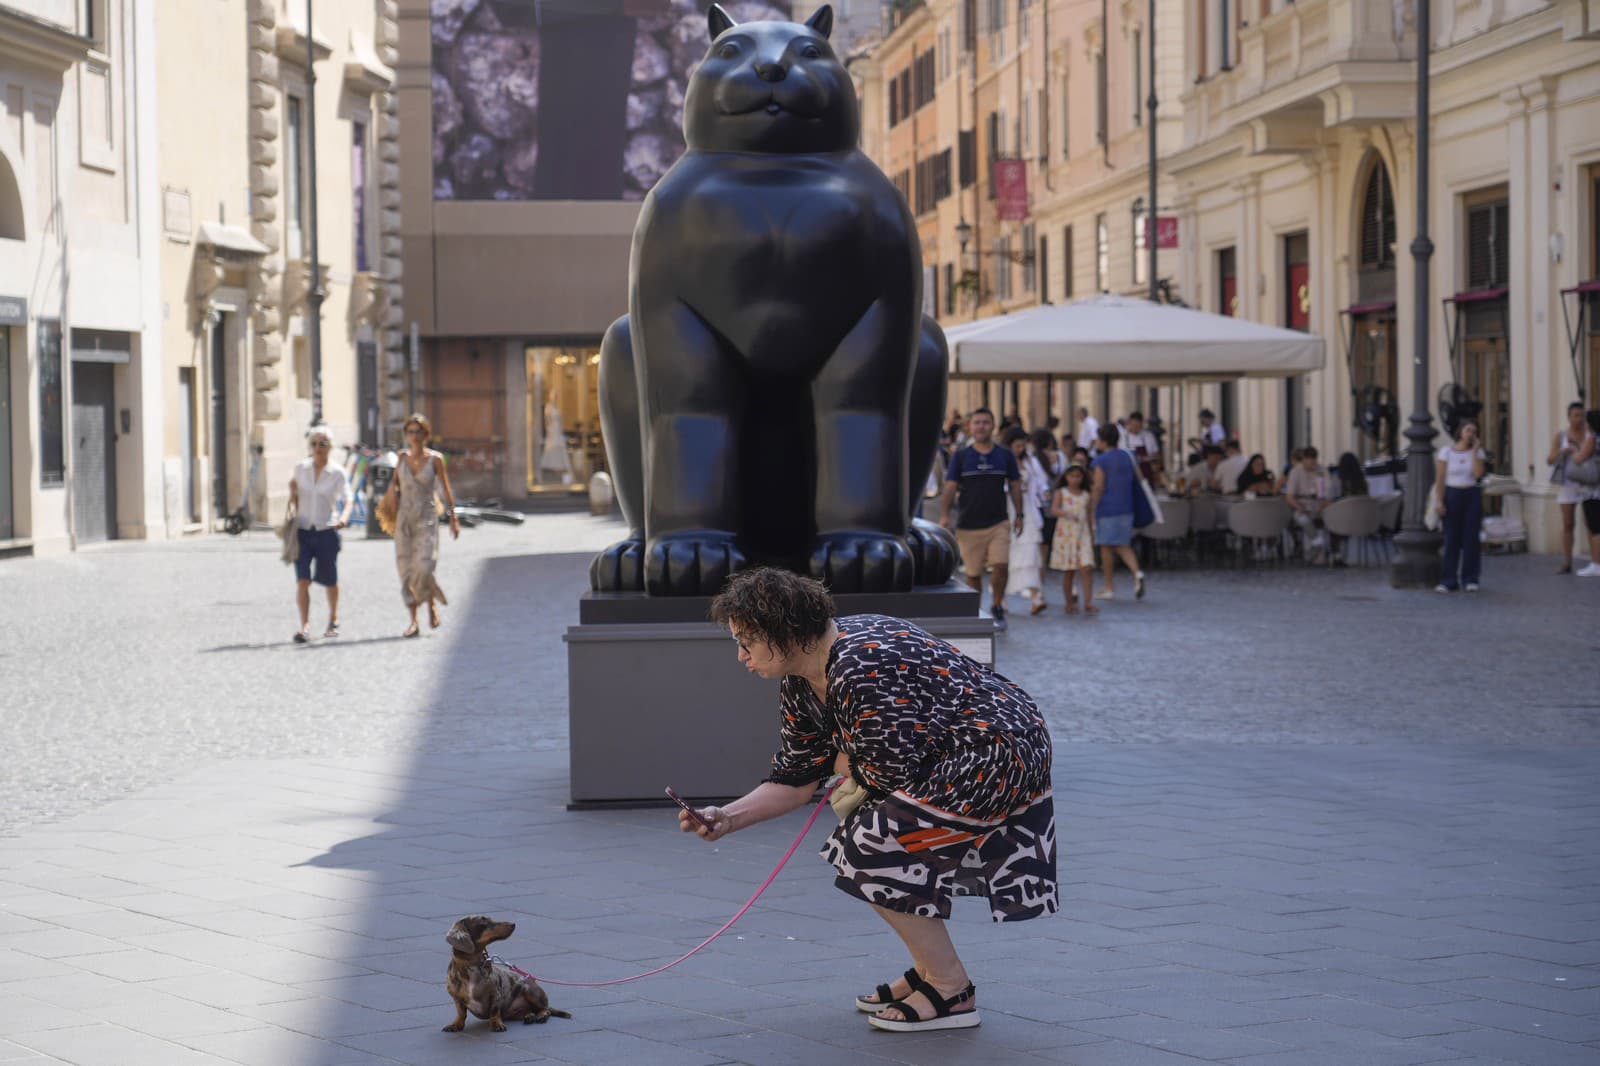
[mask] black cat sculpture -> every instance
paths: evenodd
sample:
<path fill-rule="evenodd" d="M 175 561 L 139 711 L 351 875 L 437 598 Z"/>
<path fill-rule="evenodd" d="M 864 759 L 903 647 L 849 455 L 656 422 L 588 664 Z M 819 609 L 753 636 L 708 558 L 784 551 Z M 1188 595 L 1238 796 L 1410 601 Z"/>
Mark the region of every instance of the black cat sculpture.
<path fill-rule="evenodd" d="M 860 118 L 851 78 L 829 45 L 832 9 L 824 5 L 804 24 L 771 21 L 737 24 L 716 4 L 709 8 L 710 49 L 686 89 L 685 153 L 645 198 L 633 237 L 628 314 L 611 325 L 602 344 L 599 373 L 601 413 L 613 477 L 629 535 L 593 560 L 590 581 L 595 590 L 639 590 L 655 596 L 715 595 L 733 571 L 762 563 L 810 573 L 837 593 L 909 591 L 914 584 L 944 584 L 957 563 L 956 545 L 944 529 L 910 517 L 935 457 L 946 386 L 946 346 L 938 324 L 921 314 L 921 255 L 915 224 L 902 194 L 858 148 Z"/>

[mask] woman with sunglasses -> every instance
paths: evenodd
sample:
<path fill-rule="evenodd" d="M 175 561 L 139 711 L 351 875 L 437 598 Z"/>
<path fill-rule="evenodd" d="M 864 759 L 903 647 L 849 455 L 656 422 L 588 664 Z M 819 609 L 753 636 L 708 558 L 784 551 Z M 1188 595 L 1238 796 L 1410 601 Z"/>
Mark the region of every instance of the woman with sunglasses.
<path fill-rule="evenodd" d="M 432 429 L 426 417 L 415 412 L 407 418 L 402 428 L 408 447 L 401 454 L 396 472 L 387 493 L 398 497 L 394 534 L 397 568 L 400 576 L 403 599 L 410 615 L 410 623 L 402 636 L 410 638 L 420 635 L 417 612 L 422 602 L 427 604 L 430 627 L 437 628 L 442 625 L 437 606 L 448 603 L 434 576 L 439 554 L 439 525 L 435 499 L 442 497 L 453 537 L 459 537 L 460 528 L 453 495 L 442 454 L 427 447 Z"/>
<path fill-rule="evenodd" d="M 329 462 L 332 447 L 330 435 L 320 427 L 309 434 L 311 457 L 296 464 L 290 483 L 290 503 L 297 515 L 298 553 L 295 562 L 299 627 L 293 638 L 295 643 L 304 644 L 310 640 L 310 585 L 316 583 L 325 586 L 330 618 L 323 636 L 338 637 L 338 601 L 337 556 L 341 547 L 339 531 L 347 526 L 354 501 L 346 472 L 341 465 Z M 342 500 L 343 508 L 335 512 Z"/>

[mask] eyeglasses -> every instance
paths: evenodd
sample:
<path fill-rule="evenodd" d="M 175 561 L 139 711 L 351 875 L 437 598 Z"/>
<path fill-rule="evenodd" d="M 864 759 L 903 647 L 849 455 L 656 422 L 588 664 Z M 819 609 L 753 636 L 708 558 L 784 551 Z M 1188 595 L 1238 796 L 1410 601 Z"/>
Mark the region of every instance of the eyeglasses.
<path fill-rule="evenodd" d="M 331 442 L 320 440 L 312 442 L 312 447 L 317 448 L 331 448 Z"/>
<path fill-rule="evenodd" d="M 405 430 L 405 436 L 425 436 L 427 435 L 426 431 L 420 428 L 413 428 Z"/>
<path fill-rule="evenodd" d="M 740 652 L 747 655 L 753 654 L 749 646 L 736 634 L 730 634 Z"/>

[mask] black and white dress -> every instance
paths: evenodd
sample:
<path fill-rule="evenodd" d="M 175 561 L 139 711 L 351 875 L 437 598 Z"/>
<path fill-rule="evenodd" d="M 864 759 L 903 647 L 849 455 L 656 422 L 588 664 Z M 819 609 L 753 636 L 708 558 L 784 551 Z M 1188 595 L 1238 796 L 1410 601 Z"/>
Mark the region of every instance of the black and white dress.
<path fill-rule="evenodd" d="M 877 614 L 836 618 L 839 635 L 829 652 L 825 702 L 802 677 L 786 677 L 781 685 L 782 727 L 770 781 L 800 786 L 830 776 L 837 752 L 847 753 L 854 779 L 871 795 L 830 837 L 820 851 L 837 869 L 839 889 L 890 910 L 947 919 L 954 896 L 987 896 L 994 921 L 1025 920 L 1057 911 L 1056 855 L 1051 784 L 1052 749 L 1047 725 L 1024 690 L 911 623 Z"/>

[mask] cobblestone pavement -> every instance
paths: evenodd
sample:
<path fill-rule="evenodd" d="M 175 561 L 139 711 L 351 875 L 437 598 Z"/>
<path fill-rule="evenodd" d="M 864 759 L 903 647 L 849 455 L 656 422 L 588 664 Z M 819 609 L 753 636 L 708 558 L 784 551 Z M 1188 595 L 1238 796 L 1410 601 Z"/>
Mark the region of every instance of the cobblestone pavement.
<path fill-rule="evenodd" d="M 615 522 L 578 515 L 545 515 L 517 527 L 484 525 L 445 543 L 439 578 L 452 600 L 444 628 L 407 642 L 389 542 L 347 536 L 341 563 L 343 637 L 295 647 L 291 578 L 270 535 L 117 545 L 64 557 L 0 563 L 0 590 L 10 607 L 0 618 L 0 833 L 85 810 L 116 796 L 218 759 L 367 754 L 376 751 L 453 750 L 469 729 L 505 748 L 563 749 L 566 741 L 564 632 L 586 583 L 586 555 L 619 535 Z M 1579 681 L 1600 656 L 1600 583 L 1553 576 L 1547 557 L 1490 557 L 1484 592 L 1474 597 L 1392 592 L 1381 568 L 1153 571 L 1146 601 L 1116 600 L 1096 620 L 1064 616 L 1059 586 L 1049 589 L 1052 611 L 1032 619 L 1016 609 L 998 652 L 1000 669 L 1037 696 L 1063 742 L 1381 743 L 1386 741 L 1563 746 L 1600 744 L 1600 693 Z M 316 590 L 312 629 L 320 633 L 326 614 Z"/>
<path fill-rule="evenodd" d="M 848 999 L 906 966 L 895 938 L 861 905 L 833 889 L 811 841 L 733 932 L 668 975 L 614 988 L 550 990 L 577 1017 L 493 1035 L 481 1021 L 449 1036 L 442 931 L 459 915 L 482 910 L 519 923 L 503 954 L 560 979 L 601 980 L 658 966 L 698 943 L 758 885 L 804 821 L 799 813 L 709 847 L 679 833 L 663 811 L 567 812 L 563 630 L 575 617 L 589 551 L 616 535 L 614 524 L 581 516 L 544 516 L 517 528 L 480 527 L 447 544 L 439 578 L 452 597 L 443 630 L 406 642 L 388 544 L 350 538 L 344 557 L 344 637 L 294 648 L 290 583 L 269 536 L 132 546 L 1 564 L 0 854 L 0 1062 L 106 1066 L 603 1063 L 1177 1064 L 1296 1066 L 1446 1063 L 1555 1065 L 1600 1062 L 1600 696 L 1600 584 L 1551 576 L 1548 558 L 1490 558 L 1480 597 L 1390 592 L 1383 571 L 1153 571 L 1146 601 L 1115 600 L 1096 621 L 1062 615 L 1016 616 L 999 649 L 1000 667 L 1036 694 L 1054 724 L 1063 913 L 1040 921 L 993 927 L 979 905 L 958 906 L 952 929 L 979 989 L 980 1030 L 904 1038 L 870 1031 Z"/>

